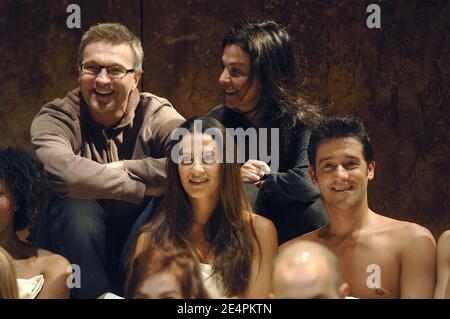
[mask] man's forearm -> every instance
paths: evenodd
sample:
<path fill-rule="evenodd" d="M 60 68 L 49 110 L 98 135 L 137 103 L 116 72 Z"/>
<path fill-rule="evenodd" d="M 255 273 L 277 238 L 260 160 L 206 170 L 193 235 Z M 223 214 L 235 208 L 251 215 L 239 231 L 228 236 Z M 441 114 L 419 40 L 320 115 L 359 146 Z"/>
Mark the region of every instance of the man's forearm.
<path fill-rule="evenodd" d="M 165 191 L 165 187 L 159 186 L 146 186 L 145 192 L 145 196 L 161 196 Z"/>
<path fill-rule="evenodd" d="M 145 192 L 145 196 L 159 196 L 163 194 L 165 190 L 165 186 L 159 185 L 158 186 L 152 185 L 146 185 Z M 125 170 L 125 168 L 124 161 L 116 161 L 118 162 L 114 162 L 106 164 L 105 164 L 107 167 L 121 170 Z"/>

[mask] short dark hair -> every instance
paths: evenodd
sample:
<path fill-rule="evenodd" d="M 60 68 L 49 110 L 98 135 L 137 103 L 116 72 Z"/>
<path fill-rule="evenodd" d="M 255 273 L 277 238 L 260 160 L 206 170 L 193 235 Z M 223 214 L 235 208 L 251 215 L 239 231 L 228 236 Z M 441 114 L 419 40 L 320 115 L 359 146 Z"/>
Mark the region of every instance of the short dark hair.
<path fill-rule="evenodd" d="M 48 190 L 48 184 L 43 165 L 30 153 L 24 150 L 17 148 L 10 147 L 5 149 L 0 149 L 0 180 L 4 181 L 5 185 L 18 205 L 18 209 L 15 213 L 13 222 L 15 231 L 23 230 L 31 225 L 36 214 Z"/>
<path fill-rule="evenodd" d="M 329 117 L 325 118 L 316 126 L 312 130 L 308 147 L 308 157 L 310 164 L 314 167 L 319 144 L 324 140 L 336 138 L 342 138 L 353 137 L 360 141 L 363 146 L 363 155 L 367 163 L 373 161 L 374 157 L 373 150 L 370 139 L 361 120 L 356 117 L 347 116 L 343 117 Z"/>

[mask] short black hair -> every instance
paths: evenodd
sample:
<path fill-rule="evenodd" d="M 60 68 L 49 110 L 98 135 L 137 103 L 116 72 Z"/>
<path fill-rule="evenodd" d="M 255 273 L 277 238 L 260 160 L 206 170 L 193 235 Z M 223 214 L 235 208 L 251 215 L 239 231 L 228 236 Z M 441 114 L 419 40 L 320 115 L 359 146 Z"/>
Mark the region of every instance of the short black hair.
<path fill-rule="evenodd" d="M 308 158 L 311 164 L 314 168 L 316 159 L 317 151 L 319 144 L 324 140 L 336 138 L 343 138 L 352 137 L 358 139 L 363 146 L 363 155 L 367 163 L 373 161 L 374 155 L 370 139 L 362 122 L 358 117 L 345 116 L 343 117 L 326 117 L 316 126 L 312 130 L 308 147 Z"/>
<path fill-rule="evenodd" d="M 48 191 L 48 183 L 43 166 L 30 152 L 17 148 L 10 147 L 5 149 L 0 149 L 0 180 L 2 180 L 14 199 L 17 203 L 19 209 L 15 212 L 13 222 L 15 231 L 23 230 L 31 225 L 39 207 Z"/>

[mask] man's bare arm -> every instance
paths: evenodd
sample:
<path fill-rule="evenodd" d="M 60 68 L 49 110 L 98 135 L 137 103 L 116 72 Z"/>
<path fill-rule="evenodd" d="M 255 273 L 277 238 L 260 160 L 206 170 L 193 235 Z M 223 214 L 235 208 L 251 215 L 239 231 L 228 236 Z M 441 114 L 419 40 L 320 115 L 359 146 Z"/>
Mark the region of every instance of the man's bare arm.
<path fill-rule="evenodd" d="M 450 229 L 441 235 L 438 241 L 437 250 L 437 279 L 435 292 L 434 297 L 436 299 L 450 298 Z"/>

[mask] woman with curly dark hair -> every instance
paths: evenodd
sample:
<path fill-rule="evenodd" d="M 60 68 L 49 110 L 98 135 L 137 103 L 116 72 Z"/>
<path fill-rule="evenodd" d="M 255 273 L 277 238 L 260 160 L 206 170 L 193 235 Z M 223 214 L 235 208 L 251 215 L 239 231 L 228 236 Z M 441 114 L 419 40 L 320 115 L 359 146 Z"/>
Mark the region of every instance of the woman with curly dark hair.
<path fill-rule="evenodd" d="M 23 150 L 15 148 L 0 149 L 0 244 L 12 257 L 18 279 L 19 289 L 19 297 L 24 298 L 67 298 L 70 291 L 65 281 L 71 272 L 68 261 L 63 257 L 42 249 L 37 248 L 21 240 L 17 234 L 18 231 L 24 230 L 31 225 L 46 193 L 47 187 L 47 182 L 43 167 L 31 154 Z"/>
<path fill-rule="evenodd" d="M 277 235 L 274 225 L 264 217 L 253 214 L 240 178 L 240 167 L 235 157 L 223 162 L 223 155 L 235 146 L 233 141 L 225 138 L 226 134 L 225 129 L 219 121 L 207 117 L 191 118 L 183 124 L 178 132 L 185 132 L 172 142 L 166 166 L 168 186 L 161 206 L 149 223 L 143 226 L 138 234 L 132 260 L 142 252 L 156 248 L 172 247 L 188 250 L 196 257 L 200 265 L 205 287 L 212 298 L 238 297 L 245 298 L 267 298 L 271 289 L 271 273 L 272 261 L 277 251 Z"/>
<path fill-rule="evenodd" d="M 256 145 L 237 143 L 245 152 L 245 162 L 241 168 L 241 177 L 258 213 L 271 219 L 277 227 L 280 243 L 320 227 L 327 222 L 326 213 L 319 197 L 319 191 L 312 183 L 307 172 L 308 162 L 306 151 L 309 140 L 309 127 L 320 119 L 320 113 L 318 108 L 306 102 L 300 93 L 300 75 L 293 42 L 284 28 L 272 20 L 258 23 L 239 23 L 225 35 L 222 45 L 222 72 L 219 78 L 219 83 L 225 94 L 225 103 L 214 108 L 208 115 L 219 120 L 228 128 L 256 129 L 259 143 L 258 149 L 272 149 L 277 154 L 271 154 L 270 168 L 260 155 L 254 156 L 248 149 Z M 270 132 L 274 130 L 279 133 L 264 136 L 262 128 Z M 279 162 L 274 166 L 274 159 Z"/>

